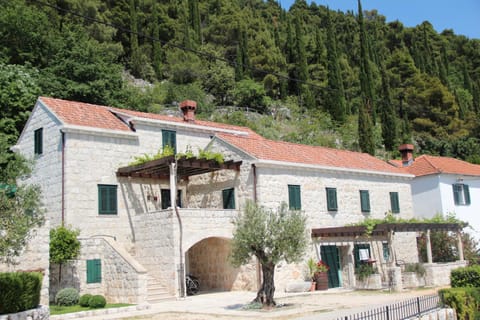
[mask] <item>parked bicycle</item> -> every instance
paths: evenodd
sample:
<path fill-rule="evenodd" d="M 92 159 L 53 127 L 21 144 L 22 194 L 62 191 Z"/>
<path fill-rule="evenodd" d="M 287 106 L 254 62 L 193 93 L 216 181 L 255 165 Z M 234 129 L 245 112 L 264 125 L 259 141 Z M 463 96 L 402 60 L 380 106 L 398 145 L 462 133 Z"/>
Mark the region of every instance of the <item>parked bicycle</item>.
<path fill-rule="evenodd" d="M 190 274 L 187 274 L 185 279 L 186 283 L 186 289 L 187 295 L 194 295 L 198 293 L 199 289 L 199 282 L 198 278 Z"/>

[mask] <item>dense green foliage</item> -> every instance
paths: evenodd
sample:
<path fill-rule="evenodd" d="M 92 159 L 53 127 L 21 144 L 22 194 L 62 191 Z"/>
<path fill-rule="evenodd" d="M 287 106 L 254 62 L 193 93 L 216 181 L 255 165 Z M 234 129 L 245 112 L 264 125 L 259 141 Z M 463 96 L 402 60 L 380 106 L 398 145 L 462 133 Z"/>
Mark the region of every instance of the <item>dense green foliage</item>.
<path fill-rule="evenodd" d="M 306 217 L 299 211 L 289 211 L 285 203 L 284 203 L 275 211 L 262 207 L 250 201 L 246 205 L 242 214 L 234 220 L 234 230 L 232 242 L 231 261 L 234 266 L 239 266 L 250 262 L 253 257 L 256 257 L 261 265 L 262 271 L 262 284 L 257 294 L 255 301 L 271 307 L 275 304 L 273 297 L 275 289 L 274 282 L 274 275 L 275 267 L 280 261 L 284 260 L 289 263 L 296 262 L 301 259 L 307 246 Z"/>
<path fill-rule="evenodd" d="M 0 273 L 0 314 L 14 313 L 35 308 L 39 305 L 40 299 L 40 294 L 43 275 L 37 272 L 16 272 L 12 273 Z"/>
<path fill-rule="evenodd" d="M 456 269 L 451 271 L 450 280 L 451 286 L 455 288 L 458 287 L 475 287 L 480 288 L 480 265 L 473 265 L 475 266 L 470 266 Z"/>
<path fill-rule="evenodd" d="M 88 294 L 83 294 L 79 299 L 78 304 L 83 307 L 88 307 L 89 305 L 89 301 L 92 296 L 93 295 L 86 293 Z"/>
<path fill-rule="evenodd" d="M 56 305 L 65 306 L 69 306 L 77 304 L 79 300 L 79 293 L 77 289 L 73 288 L 62 288 L 55 296 L 55 303 Z"/>
<path fill-rule="evenodd" d="M 453 308 L 455 311 L 458 319 L 477 319 L 480 315 L 479 309 L 480 305 L 480 288 L 450 288 L 448 289 L 441 289 L 439 292 L 443 305 Z"/>
<path fill-rule="evenodd" d="M 106 303 L 106 300 L 104 296 L 100 295 L 93 295 L 89 300 L 89 307 L 92 308 L 101 308 L 105 307 Z"/>
<path fill-rule="evenodd" d="M 428 20 L 415 27 L 406 27 L 399 21 L 387 23 L 385 17 L 375 10 L 354 12 L 334 12 L 323 6 L 299 0 L 286 12 L 276 0 L 188 0 L 178 1 L 128 0 L 112 1 L 90 0 L 39 1 L 33 0 L 0 0 L 0 106 L 1 110 L 0 131 L 11 145 L 16 141 L 38 94 L 155 112 L 169 108 L 182 99 L 189 98 L 198 101 L 200 117 L 247 125 L 269 138 L 358 150 L 394 157 L 399 143 L 415 142 L 418 152 L 443 155 L 479 162 L 480 114 L 480 40 L 453 34 L 453 30 L 435 31 Z M 259 111 L 261 116 L 246 112 L 242 119 L 225 111 L 227 106 Z"/>
<path fill-rule="evenodd" d="M 22 157 L 12 152 L 8 149 L 8 136 L 0 133 L 0 262 L 11 264 L 15 264 L 17 258 L 21 253 L 28 241 L 34 234 L 35 228 L 40 227 L 44 221 L 44 214 L 41 209 L 40 196 L 40 189 L 36 186 L 22 184 L 20 178 L 29 174 L 30 170 L 29 165 Z M 0 122 L 4 121 L 3 117 Z"/>
<path fill-rule="evenodd" d="M 55 228 L 50 230 L 50 262 L 55 263 L 62 264 L 68 260 L 75 259 L 79 255 L 80 251 L 80 241 L 78 240 L 79 230 L 74 230 L 70 228 L 63 226 L 59 226 Z"/>

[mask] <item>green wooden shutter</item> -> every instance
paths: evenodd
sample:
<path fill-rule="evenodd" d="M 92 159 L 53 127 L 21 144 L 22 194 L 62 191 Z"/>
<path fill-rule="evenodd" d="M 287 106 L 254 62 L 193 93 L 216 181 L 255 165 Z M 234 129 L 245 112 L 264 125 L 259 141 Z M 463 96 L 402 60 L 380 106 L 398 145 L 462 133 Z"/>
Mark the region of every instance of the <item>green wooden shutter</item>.
<path fill-rule="evenodd" d="M 222 191 L 223 203 L 223 208 L 226 209 L 235 209 L 235 199 L 234 188 L 229 188 L 231 189 L 226 189 Z"/>
<path fill-rule="evenodd" d="M 176 153 L 176 133 L 175 131 L 167 130 L 162 130 L 162 143 L 164 150 L 166 146 L 173 148 L 175 155 Z"/>
<path fill-rule="evenodd" d="M 326 188 L 327 203 L 327 207 L 328 211 L 338 211 L 337 196 L 336 188 Z"/>
<path fill-rule="evenodd" d="M 40 128 L 34 131 L 34 154 L 39 155 L 43 153 L 43 128 Z"/>
<path fill-rule="evenodd" d="M 460 203 L 460 186 L 457 184 L 453 184 L 452 187 L 453 191 L 454 203 L 455 205 L 459 205 Z"/>
<path fill-rule="evenodd" d="M 87 260 L 87 283 L 100 283 L 101 281 L 101 260 L 99 259 L 90 259 L 92 260 Z"/>
<path fill-rule="evenodd" d="M 369 191 L 367 190 L 360 190 L 361 209 L 362 212 L 370 212 L 370 206 L 369 195 Z"/>
<path fill-rule="evenodd" d="M 354 256 L 355 268 L 357 268 L 359 267 L 361 263 L 360 256 L 360 249 L 368 249 L 370 256 L 370 245 L 368 244 L 355 244 L 354 247 Z"/>
<path fill-rule="evenodd" d="M 465 205 L 470 205 L 471 203 L 470 199 L 469 186 L 465 184 L 463 186 L 464 197 L 465 201 Z"/>
<path fill-rule="evenodd" d="M 398 192 L 390 192 L 390 196 L 391 208 L 392 213 L 400 213 L 399 201 Z"/>
<path fill-rule="evenodd" d="M 298 185 L 288 185 L 289 201 L 289 209 L 292 210 L 300 210 L 301 208 L 301 199 L 300 186 Z"/>
<path fill-rule="evenodd" d="M 99 214 L 117 214 L 117 185 L 98 185 L 98 196 Z"/>

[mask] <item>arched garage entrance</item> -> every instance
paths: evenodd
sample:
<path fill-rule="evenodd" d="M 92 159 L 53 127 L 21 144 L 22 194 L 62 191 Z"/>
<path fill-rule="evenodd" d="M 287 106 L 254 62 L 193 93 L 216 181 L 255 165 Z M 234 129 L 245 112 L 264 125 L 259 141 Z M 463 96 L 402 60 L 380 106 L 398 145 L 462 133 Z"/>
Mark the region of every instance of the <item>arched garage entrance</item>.
<path fill-rule="evenodd" d="M 186 272 L 198 277 L 201 291 L 229 291 L 235 289 L 235 283 L 239 274 L 239 269 L 233 267 L 228 260 L 230 249 L 230 240 L 216 237 L 210 237 L 202 240 L 194 245 L 187 251 L 186 258 Z"/>

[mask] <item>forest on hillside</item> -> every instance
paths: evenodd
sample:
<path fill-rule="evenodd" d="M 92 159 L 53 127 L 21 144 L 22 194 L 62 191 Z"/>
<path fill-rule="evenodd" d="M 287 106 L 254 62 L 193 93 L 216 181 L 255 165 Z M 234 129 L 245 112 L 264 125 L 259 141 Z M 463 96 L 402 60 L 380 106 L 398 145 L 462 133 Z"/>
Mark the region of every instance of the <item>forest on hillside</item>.
<path fill-rule="evenodd" d="M 172 112 L 182 99 L 197 100 L 200 118 L 249 126 L 267 138 L 367 152 L 385 158 L 397 157 L 398 144 L 414 143 L 416 152 L 456 157 L 480 164 L 480 40 L 458 35 L 452 30 L 435 31 L 428 21 L 414 27 L 405 27 L 401 21 L 387 22 L 380 12 L 359 10 L 355 12 L 338 12 L 303 0 L 299 0 L 287 11 L 273 0 L 0 0 L 0 133 L 1 147 L 15 143 L 38 96 L 42 95 L 151 112 Z"/>

